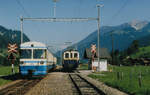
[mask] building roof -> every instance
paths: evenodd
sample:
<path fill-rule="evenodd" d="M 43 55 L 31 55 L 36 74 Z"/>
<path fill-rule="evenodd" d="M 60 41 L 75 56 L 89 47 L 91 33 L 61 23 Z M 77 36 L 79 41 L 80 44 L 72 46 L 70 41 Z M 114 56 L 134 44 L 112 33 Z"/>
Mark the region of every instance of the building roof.
<path fill-rule="evenodd" d="M 107 49 L 108 48 L 100 48 L 99 52 L 100 56 L 100 58 L 105 58 L 110 59 L 111 57 Z M 84 53 L 84 58 L 89 59 L 93 58 L 92 57 L 91 48 L 86 48 L 85 52 Z M 98 58 L 98 52 L 97 54 L 98 50 L 97 48 L 96 51 L 95 58 Z"/>

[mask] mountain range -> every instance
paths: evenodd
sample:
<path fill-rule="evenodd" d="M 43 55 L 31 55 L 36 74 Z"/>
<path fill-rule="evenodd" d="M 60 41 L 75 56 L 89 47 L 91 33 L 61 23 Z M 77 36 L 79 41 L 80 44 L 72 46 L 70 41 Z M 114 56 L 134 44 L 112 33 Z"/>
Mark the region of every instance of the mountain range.
<path fill-rule="evenodd" d="M 20 42 L 20 40 L 21 36 L 20 38 L 21 34 L 20 36 L 21 32 L 17 30 L 14 30 L 8 29 L 2 26 L 0 26 L 0 48 L 7 48 L 8 43 L 13 43 L 11 44 L 17 43 L 19 46 Z M 24 39 L 23 38 L 24 42 L 29 41 L 29 38 L 24 34 L 23 33 Z"/>
<path fill-rule="evenodd" d="M 141 46 L 145 46 L 150 45 L 150 22 L 146 21 L 131 21 L 133 22 L 125 23 L 120 25 L 114 26 L 105 26 L 101 27 L 100 34 L 100 47 L 107 48 L 111 53 L 112 47 L 112 39 L 113 37 L 114 49 L 114 50 L 118 50 L 121 51 L 127 49 L 129 47 L 133 40 L 139 40 L 139 42 Z M 16 30 L 14 30 L 8 29 L 0 25 L 0 49 L 8 48 L 7 47 L 8 43 L 17 43 L 19 46 L 20 42 L 20 31 Z M 77 47 L 78 51 L 79 50 L 81 58 L 82 58 L 83 55 L 86 48 L 90 48 L 92 43 L 97 45 L 97 30 L 93 32 L 85 38 L 77 43 L 73 45 L 73 47 Z M 24 37 L 24 42 L 31 40 L 24 34 L 23 33 Z M 57 55 L 60 55 L 59 51 L 58 53 L 57 51 Z"/>
<path fill-rule="evenodd" d="M 113 37 L 114 49 L 114 50 L 118 50 L 121 51 L 127 49 L 129 47 L 133 40 L 139 40 L 140 45 L 150 45 L 150 22 L 146 21 L 131 21 L 133 22 L 126 23 L 116 26 L 105 26 L 101 27 L 100 34 L 100 47 L 107 48 L 111 53 L 112 47 L 112 39 Z M 97 47 L 97 30 L 95 31 L 79 42 L 73 45 L 74 46 L 76 46 L 80 53 L 81 58 L 82 58 L 85 50 L 85 48 L 90 48 L 91 46 L 91 44 L 96 44 Z M 148 40 L 149 38 L 149 42 Z"/>

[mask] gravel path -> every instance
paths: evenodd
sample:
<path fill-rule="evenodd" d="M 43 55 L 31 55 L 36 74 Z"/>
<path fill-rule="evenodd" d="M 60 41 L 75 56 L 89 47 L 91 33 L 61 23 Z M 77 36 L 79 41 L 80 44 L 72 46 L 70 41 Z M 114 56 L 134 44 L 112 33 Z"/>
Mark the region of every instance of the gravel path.
<path fill-rule="evenodd" d="M 68 81 L 69 79 L 68 74 L 66 73 L 58 72 L 54 72 L 49 74 L 47 75 L 49 76 L 47 76 L 39 83 L 34 87 L 27 93 L 25 94 L 28 95 L 75 95 L 75 92 L 73 91 L 73 87 L 72 83 L 69 83 L 72 81 Z"/>

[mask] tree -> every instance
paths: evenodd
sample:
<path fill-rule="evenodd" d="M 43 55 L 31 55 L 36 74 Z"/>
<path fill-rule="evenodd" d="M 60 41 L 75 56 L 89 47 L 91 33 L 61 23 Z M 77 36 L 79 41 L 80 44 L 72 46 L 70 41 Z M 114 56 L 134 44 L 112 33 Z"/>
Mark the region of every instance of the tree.
<path fill-rule="evenodd" d="M 139 49 L 139 41 L 138 40 L 134 40 L 130 46 L 127 50 L 127 54 L 129 55 L 138 51 Z"/>

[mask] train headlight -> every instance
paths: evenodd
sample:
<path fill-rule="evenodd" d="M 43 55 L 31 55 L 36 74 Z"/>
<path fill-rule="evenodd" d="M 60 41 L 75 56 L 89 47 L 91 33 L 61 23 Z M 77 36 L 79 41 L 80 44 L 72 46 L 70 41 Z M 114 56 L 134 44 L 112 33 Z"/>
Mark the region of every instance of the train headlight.
<path fill-rule="evenodd" d="M 23 60 L 21 63 L 20 61 L 20 64 L 24 64 Z"/>
<path fill-rule="evenodd" d="M 44 61 L 41 61 L 40 64 L 44 64 Z"/>

